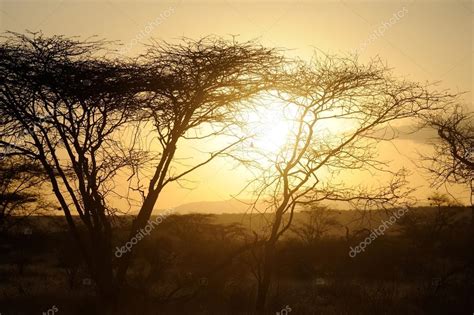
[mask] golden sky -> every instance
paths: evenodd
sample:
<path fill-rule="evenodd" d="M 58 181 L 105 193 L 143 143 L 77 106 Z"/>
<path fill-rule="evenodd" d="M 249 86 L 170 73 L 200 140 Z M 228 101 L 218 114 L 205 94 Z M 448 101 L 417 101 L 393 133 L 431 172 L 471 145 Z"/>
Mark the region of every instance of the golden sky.
<path fill-rule="evenodd" d="M 443 1 L 276 1 L 196 1 L 144 1 L 100 0 L 84 1 L 0 0 L 0 29 L 19 32 L 42 30 L 46 35 L 61 34 L 85 38 L 93 35 L 110 40 L 120 40 L 125 46 L 124 54 L 133 55 L 139 53 L 142 48 L 138 41 L 145 43 L 151 37 L 171 41 L 184 37 L 197 38 L 213 34 L 221 36 L 238 35 L 240 40 L 258 39 L 264 45 L 289 49 L 288 54 L 308 58 L 316 50 L 328 53 L 347 54 L 357 49 L 362 61 L 378 56 L 394 69 L 396 74 L 405 78 L 418 81 L 440 81 L 439 88 L 450 88 L 457 92 L 474 90 L 473 75 L 473 28 L 474 6 L 472 1 L 447 0 Z M 176 187 L 168 187 L 159 202 L 158 208 L 172 207 L 188 202 L 208 200 L 225 200 L 240 190 L 247 177 L 240 172 L 234 172 L 228 162 L 221 161 L 201 169 L 191 177 L 193 190 L 186 190 Z M 412 184 L 424 186 L 418 190 L 420 199 L 424 198 L 429 191 L 427 182 L 411 160 L 416 158 L 415 150 L 424 151 L 430 148 L 424 144 L 425 138 L 418 136 L 401 139 L 383 147 L 382 155 L 394 161 L 394 168 L 404 166 L 413 170 Z M 473 110 L 473 93 L 468 91 L 462 99 Z M 454 187 L 453 192 L 467 200 L 467 193 Z M 183 156 L 192 152 L 190 148 L 185 148 Z"/>

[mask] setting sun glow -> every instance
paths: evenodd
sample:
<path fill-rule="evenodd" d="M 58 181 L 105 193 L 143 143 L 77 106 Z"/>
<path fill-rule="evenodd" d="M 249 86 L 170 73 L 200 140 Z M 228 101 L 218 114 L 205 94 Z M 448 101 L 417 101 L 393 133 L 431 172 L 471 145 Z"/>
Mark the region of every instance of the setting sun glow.
<path fill-rule="evenodd" d="M 291 115 L 288 114 L 288 107 L 285 107 L 282 103 L 275 102 L 266 104 L 266 106 L 244 114 L 245 120 L 249 134 L 253 135 L 251 142 L 251 147 L 261 154 L 275 154 L 279 152 L 291 136 L 291 132 L 293 124 Z"/>

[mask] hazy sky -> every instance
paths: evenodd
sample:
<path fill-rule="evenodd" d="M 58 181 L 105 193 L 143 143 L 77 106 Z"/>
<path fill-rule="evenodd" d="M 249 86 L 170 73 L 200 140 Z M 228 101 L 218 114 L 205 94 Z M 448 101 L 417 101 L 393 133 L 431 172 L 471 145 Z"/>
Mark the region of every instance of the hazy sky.
<path fill-rule="evenodd" d="M 440 81 L 440 88 L 449 88 L 455 91 L 473 91 L 473 1 L 446 1 L 230 1 L 120 1 L 116 0 L 76 1 L 21 1 L 0 1 L 0 29 L 18 32 L 42 30 L 46 35 L 59 34 L 79 36 L 84 38 L 94 35 L 111 40 L 119 40 L 125 45 L 127 54 L 133 55 L 141 51 L 141 47 L 136 41 L 146 42 L 149 37 L 171 41 L 183 36 L 197 38 L 212 34 L 224 36 L 239 35 L 240 40 L 257 39 L 264 45 L 288 48 L 290 54 L 308 58 L 314 50 L 342 54 L 357 50 L 362 61 L 378 56 L 394 69 L 397 75 L 416 81 Z M 234 175 L 228 164 L 220 162 L 201 170 L 192 177 L 196 189 L 187 191 L 173 187 L 168 188 L 159 203 L 158 208 L 169 207 L 192 201 L 229 199 L 230 194 L 237 193 L 245 179 Z M 414 170 L 413 184 L 425 186 L 419 189 L 421 197 L 428 192 L 427 183 L 409 158 L 416 158 L 415 149 L 422 151 L 429 148 L 423 145 L 424 138 L 409 139 L 405 138 L 385 147 L 384 155 L 394 160 L 394 167 L 405 166 Z M 463 96 L 467 106 L 473 107 L 473 94 L 469 92 Z"/>

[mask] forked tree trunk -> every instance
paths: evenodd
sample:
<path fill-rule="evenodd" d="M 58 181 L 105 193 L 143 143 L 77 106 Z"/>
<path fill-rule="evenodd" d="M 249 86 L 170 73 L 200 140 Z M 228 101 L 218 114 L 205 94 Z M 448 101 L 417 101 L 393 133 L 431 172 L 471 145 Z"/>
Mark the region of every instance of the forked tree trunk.
<path fill-rule="evenodd" d="M 135 221 L 133 222 L 131 231 L 129 237 L 132 238 L 140 229 L 145 227 L 149 219 L 154 208 L 155 203 L 159 196 L 160 190 L 154 192 L 149 194 L 147 200 L 146 198 L 144 202 Z M 123 286 L 126 278 L 126 274 L 130 265 L 132 261 L 134 251 L 129 251 L 120 258 L 117 273 L 117 283 L 119 287 Z"/>
<path fill-rule="evenodd" d="M 163 188 L 165 187 L 166 183 L 164 182 L 167 171 L 176 151 L 176 144 L 179 137 L 175 137 L 172 143 L 170 143 L 168 148 L 164 151 L 159 164 L 156 169 L 154 177 L 150 183 L 149 192 L 144 201 L 132 226 L 129 237 L 131 238 L 141 229 L 145 227 L 150 218 L 156 203 Z M 125 282 L 127 270 L 129 268 L 133 258 L 134 251 L 130 251 L 121 257 L 118 268 L 117 275 L 118 286 L 121 287 Z"/>

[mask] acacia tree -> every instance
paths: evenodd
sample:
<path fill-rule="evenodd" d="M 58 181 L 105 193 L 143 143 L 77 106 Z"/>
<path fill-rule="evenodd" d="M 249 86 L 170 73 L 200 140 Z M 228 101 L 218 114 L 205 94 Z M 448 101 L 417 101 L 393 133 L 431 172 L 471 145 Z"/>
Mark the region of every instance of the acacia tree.
<path fill-rule="evenodd" d="M 45 173 L 41 171 L 41 166 L 26 159 L 20 158 L 11 158 L 5 153 L 0 159 L 0 233 L 4 233 L 17 224 L 24 218 L 33 214 L 37 215 L 52 207 L 38 192 L 37 188 L 45 182 Z"/>
<path fill-rule="evenodd" d="M 148 87 L 146 99 L 141 108 L 141 119 L 153 125 L 153 134 L 161 147 L 159 159 L 151 167 L 151 176 L 136 173 L 135 189 L 141 193 L 143 201 L 132 227 L 130 237 L 146 225 L 161 193 L 166 186 L 182 179 L 187 175 L 218 157 L 231 154 L 231 150 L 246 139 L 241 133 L 235 132 L 234 127 L 238 127 L 241 122 L 236 120 L 236 113 L 242 110 L 249 101 L 263 91 L 267 90 L 275 83 L 269 78 L 274 78 L 285 59 L 279 55 L 277 50 L 265 48 L 252 42 L 241 43 L 210 37 L 196 41 L 185 39 L 183 43 L 175 44 L 159 43 L 155 42 L 139 60 L 150 77 L 159 76 L 164 84 Z M 184 167 L 174 160 L 176 155 L 179 142 L 212 139 L 223 135 L 223 144 L 209 153 L 208 157 L 200 161 L 194 161 Z M 120 280 L 124 279 L 133 255 L 132 250 L 122 257 L 118 274 Z"/>
<path fill-rule="evenodd" d="M 327 56 L 321 60 L 315 59 L 310 64 L 299 63 L 287 73 L 287 80 L 280 78 L 281 85 L 274 93 L 275 97 L 293 126 L 285 146 L 263 165 L 269 165 L 256 180 L 257 199 L 268 201 L 266 210 L 273 215 L 265 241 L 257 279 L 258 283 L 256 303 L 256 310 L 263 313 L 276 261 L 276 246 L 279 239 L 291 226 L 295 209 L 301 206 L 309 206 L 325 201 L 348 202 L 360 208 L 369 208 L 380 206 L 387 208 L 407 196 L 410 190 L 403 189 L 405 170 L 393 171 L 377 155 L 377 143 L 391 138 L 383 136 L 393 121 L 412 117 L 421 112 L 435 110 L 450 101 L 452 96 L 445 93 L 429 92 L 426 87 L 419 84 L 396 80 L 388 69 L 379 62 L 375 61 L 363 66 L 352 60 Z M 386 186 L 371 188 L 346 182 L 344 177 L 349 172 L 358 172 L 364 176 L 377 172 L 384 172 L 393 176 Z"/>
<path fill-rule="evenodd" d="M 470 200 L 472 212 L 471 221 L 474 228 L 474 122 L 474 112 L 466 112 L 461 106 L 455 106 L 450 109 L 446 109 L 444 113 L 440 113 L 422 116 L 422 127 L 429 127 L 436 130 L 438 136 L 433 143 L 434 151 L 433 155 L 422 155 L 421 157 L 425 168 L 429 171 L 432 176 L 432 185 L 437 188 L 446 183 L 455 183 L 468 186 L 470 190 Z"/>
<path fill-rule="evenodd" d="M 318 241 L 329 231 L 339 226 L 340 224 L 336 219 L 333 212 L 326 207 L 322 206 L 318 206 L 313 205 L 309 209 L 305 211 L 307 222 L 303 222 L 289 229 L 296 234 L 301 241 L 309 245 L 313 244 Z"/>
<path fill-rule="evenodd" d="M 22 35 L 10 33 L 5 37 L 0 49 L 0 113 L 2 117 L 0 147 L 11 156 L 22 156 L 41 165 L 51 185 L 54 194 L 63 211 L 70 230 L 83 256 L 91 275 L 97 284 L 99 292 L 105 299 L 113 299 L 116 289 L 113 272 L 111 218 L 116 210 L 109 203 L 117 173 L 123 168 L 133 166 L 140 160 L 140 155 L 127 148 L 117 139 L 116 134 L 133 118 L 134 108 L 138 104 L 136 70 L 132 65 L 97 57 L 104 43 L 91 41 L 84 42 L 59 36 L 45 37 L 41 34 Z"/>
<path fill-rule="evenodd" d="M 437 138 L 433 141 L 434 151 L 434 155 L 422 155 L 421 158 L 424 166 L 432 176 L 432 185 L 437 188 L 446 183 L 460 184 L 469 187 L 470 193 L 471 217 L 470 242 L 474 241 L 474 112 L 468 112 L 462 107 L 460 105 L 448 107 L 441 113 L 422 115 L 422 127 L 429 127 L 437 130 Z M 474 256 L 470 252 L 466 258 L 466 264 L 460 268 L 453 270 L 442 278 L 446 279 L 463 271 L 468 279 L 474 268 Z M 440 213 L 440 210 L 436 219 L 435 233 L 446 226 L 453 223 L 448 221 L 455 216 L 455 213 Z M 471 281 L 467 280 L 467 292 L 473 292 L 473 283 L 471 278 Z"/>
<path fill-rule="evenodd" d="M 0 113 L 2 117 L 0 146 L 12 156 L 21 155 L 39 162 L 44 169 L 74 237 L 101 295 L 108 301 L 113 303 L 124 283 L 133 255 L 123 255 L 117 266 L 112 250 L 113 234 L 112 218 L 118 210 L 112 206 L 119 193 L 117 182 L 127 174 L 129 183 L 143 198 L 131 229 L 131 236 L 145 226 L 164 187 L 183 178 L 193 171 L 229 151 L 241 138 L 226 144 L 210 153 L 209 157 L 177 172 L 175 157 L 179 140 L 205 139 L 224 134 L 229 138 L 231 127 L 235 125 L 234 115 L 240 108 L 240 102 L 257 94 L 270 86 L 267 78 L 283 60 L 275 50 L 264 48 L 253 43 L 240 43 L 212 38 L 196 41 L 187 40 L 178 45 L 154 44 L 147 53 L 136 61 L 120 61 L 108 59 L 103 53 L 105 42 L 80 41 L 59 36 L 45 37 L 40 34 L 25 35 L 9 34 L 0 47 Z M 157 155 L 143 147 L 140 130 L 151 123 L 161 149 Z M 124 137 L 131 130 L 137 131 L 132 137 Z M 142 169 L 152 169 L 151 176 Z"/>

